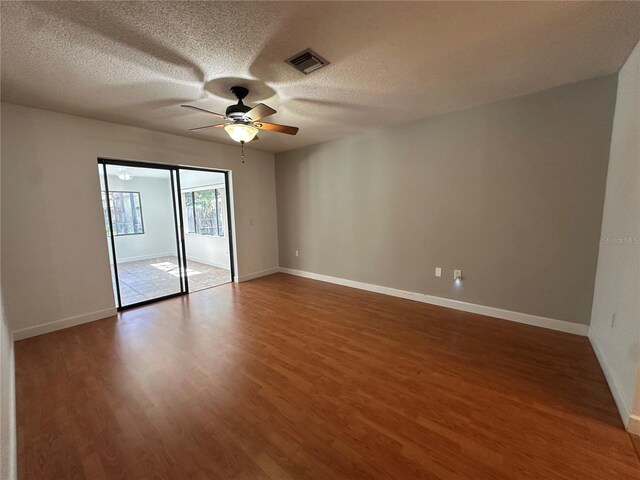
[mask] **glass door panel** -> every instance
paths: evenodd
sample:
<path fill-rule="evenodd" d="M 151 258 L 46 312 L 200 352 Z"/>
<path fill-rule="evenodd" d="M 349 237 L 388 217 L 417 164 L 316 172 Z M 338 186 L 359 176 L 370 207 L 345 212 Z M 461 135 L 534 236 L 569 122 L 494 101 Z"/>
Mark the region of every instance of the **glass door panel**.
<path fill-rule="evenodd" d="M 232 282 L 231 247 L 227 198 L 228 183 L 225 173 L 192 169 L 179 169 L 180 200 L 184 225 L 185 251 L 189 291 L 193 292 Z"/>
<path fill-rule="evenodd" d="M 178 231 L 173 169 L 164 168 L 129 166 L 105 163 L 101 177 L 103 205 L 106 215 L 105 227 L 114 249 L 112 263 L 120 303 L 119 307 L 125 307 L 186 292 L 183 277 L 183 268 Z"/>

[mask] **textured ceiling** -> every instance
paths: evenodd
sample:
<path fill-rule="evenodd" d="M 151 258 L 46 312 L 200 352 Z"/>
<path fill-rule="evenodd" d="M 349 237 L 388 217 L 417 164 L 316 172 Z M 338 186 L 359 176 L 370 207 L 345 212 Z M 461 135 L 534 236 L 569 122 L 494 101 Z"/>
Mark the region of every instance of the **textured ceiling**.
<path fill-rule="evenodd" d="M 221 113 L 232 102 L 228 87 L 241 83 L 252 89 L 246 103 L 263 102 L 279 110 L 269 121 L 301 127 L 296 137 L 264 131 L 252 148 L 277 152 L 326 141 L 376 127 L 400 123 L 520 95 L 617 71 L 640 36 L 640 2 L 461 3 L 455 2 L 106 2 L 1 2 L 2 26 L 2 100 L 219 142 L 232 143 L 224 131 L 213 129 L 188 134 L 188 128 L 217 122 L 214 117 L 178 107 L 186 101 Z M 305 77 L 282 61 L 310 46 L 332 64 Z"/>

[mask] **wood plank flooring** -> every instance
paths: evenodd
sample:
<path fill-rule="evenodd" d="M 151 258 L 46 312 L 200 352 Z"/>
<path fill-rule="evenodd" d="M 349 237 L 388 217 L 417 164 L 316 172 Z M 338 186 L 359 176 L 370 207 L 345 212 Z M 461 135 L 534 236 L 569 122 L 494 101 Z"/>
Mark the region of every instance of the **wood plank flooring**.
<path fill-rule="evenodd" d="M 354 480 L 359 479 L 512 479 L 613 480 L 640 479 L 640 464 L 629 436 L 625 432 L 592 349 L 585 338 L 281 274 L 241 284 L 230 284 L 130 311 L 116 317 L 16 342 L 19 478 L 23 480 L 104 479 Z"/>

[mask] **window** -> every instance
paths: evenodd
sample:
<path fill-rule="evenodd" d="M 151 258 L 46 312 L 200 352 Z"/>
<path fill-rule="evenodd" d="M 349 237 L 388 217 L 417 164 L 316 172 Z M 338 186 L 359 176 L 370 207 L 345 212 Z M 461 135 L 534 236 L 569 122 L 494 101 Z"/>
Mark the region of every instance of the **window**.
<path fill-rule="evenodd" d="M 183 198 L 186 214 L 186 227 L 187 233 L 216 236 L 225 236 L 223 219 L 224 211 L 223 204 L 224 188 L 212 188 L 183 193 Z"/>
<path fill-rule="evenodd" d="M 135 192 L 113 191 L 109 193 L 109 204 L 111 209 L 114 232 L 114 236 L 127 235 L 144 234 L 144 227 L 141 207 L 140 192 Z M 110 234 L 110 229 L 107 205 L 105 192 L 103 190 L 102 195 L 103 207 L 107 233 Z"/>

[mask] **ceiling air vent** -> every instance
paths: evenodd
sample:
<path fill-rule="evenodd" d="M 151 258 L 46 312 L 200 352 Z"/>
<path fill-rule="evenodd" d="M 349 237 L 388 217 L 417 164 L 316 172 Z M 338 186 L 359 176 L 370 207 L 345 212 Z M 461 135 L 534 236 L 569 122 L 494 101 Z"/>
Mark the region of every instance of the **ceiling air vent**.
<path fill-rule="evenodd" d="M 284 61 L 289 64 L 299 71 L 305 74 L 308 74 L 325 66 L 330 63 L 310 49 L 307 49 Z"/>

